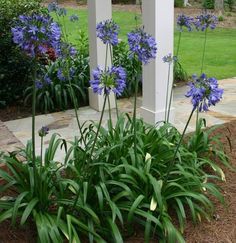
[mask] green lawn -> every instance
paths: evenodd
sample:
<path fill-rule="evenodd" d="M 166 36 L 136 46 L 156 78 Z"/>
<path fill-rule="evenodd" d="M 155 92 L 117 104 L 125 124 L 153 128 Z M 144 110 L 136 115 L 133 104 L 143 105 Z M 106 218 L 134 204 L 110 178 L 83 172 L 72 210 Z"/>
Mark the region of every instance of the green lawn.
<path fill-rule="evenodd" d="M 227 29 L 220 28 L 208 32 L 207 44 L 207 48 L 205 60 L 204 72 L 209 76 L 213 76 L 219 79 L 231 77 L 236 77 L 236 29 Z M 186 31 L 182 34 L 181 45 L 179 55 L 183 68 L 187 71 L 189 75 L 194 73 L 198 74 L 200 72 L 201 60 L 204 38 L 204 33 L 195 31 L 190 33 Z M 68 17 L 72 14 L 79 14 L 79 22 L 75 23 L 71 23 L 66 16 L 66 22 L 70 39 L 73 44 L 77 44 L 78 40 L 76 36 L 78 28 L 87 32 L 88 24 L 88 15 L 87 10 L 80 10 L 68 9 Z M 136 25 L 135 18 L 135 13 L 131 12 L 117 11 L 113 11 L 113 20 L 120 25 L 120 39 L 126 40 L 126 33 L 134 29 Z M 178 34 L 176 31 L 175 36 L 175 40 L 177 40 Z M 139 21 L 140 23 L 140 16 Z"/>

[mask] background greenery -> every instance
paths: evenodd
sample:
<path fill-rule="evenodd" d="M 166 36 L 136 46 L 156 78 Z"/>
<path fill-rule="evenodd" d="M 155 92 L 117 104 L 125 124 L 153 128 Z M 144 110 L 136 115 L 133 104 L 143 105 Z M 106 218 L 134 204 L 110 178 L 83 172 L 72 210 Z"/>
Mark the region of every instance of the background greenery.
<path fill-rule="evenodd" d="M 0 0 L 0 107 L 8 104 L 13 103 L 22 96 L 22 93 L 26 86 L 30 75 L 31 61 L 14 45 L 12 41 L 11 28 L 13 24 L 17 17 L 21 14 L 25 14 L 29 13 L 33 11 L 36 12 L 41 10 L 40 5 L 41 0 Z"/>
<path fill-rule="evenodd" d="M 26 56 L 22 54 L 16 46 L 12 42 L 10 29 L 18 15 L 24 13 L 41 10 L 39 6 L 41 0 L 34 0 L 30 1 L 22 0 L 18 1 L 14 0 L 0 0 L 0 26 L 3 31 L 0 37 L 0 107 L 10 104 L 14 104 L 18 100 L 23 100 L 23 90 L 30 86 L 29 80 L 30 78 L 30 62 Z M 213 76 L 220 79 L 236 76 L 235 65 L 236 67 L 236 44 L 235 40 L 236 36 L 236 29 L 222 28 L 217 28 L 216 30 L 208 32 L 207 45 L 207 50 L 205 60 L 204 72 L 209 76 Z M 65 23 L 67 27 L 69 41 L 76 46 L 80 54 L 78 59 L 79 63 L 77 70 L 78 75 L 81 71 L 83 77 L 88 77 L 89 68 L 87 65 L 85 70 L 81 68 L 84 62 L 88 63 L 88 43 L 87 39 L 88 31 L 88 13 L 86 9 L 70 9 L 69 7 L 67 16 L 65 18 Z M 204 38 L 204 33 L 195 31 L 190 33 L 185 31 L 182 35 L 180 51 L 179 56 L 182 67 L 190 77 L 194 73 L 199 74 L 200 68 L 200 62 L 202 53 Z M 128 77 L 130 77 L 129 73 L 132 72 L 133 62 L 128 59 L 127 39 L 126 34 L 141 24 L 141 18 L 140 13 L 125 11 L 121 11 L 113 10 L 113 17 L 120 27 L 120 32 L 119 36 L 123 43 L 115 50 L 115 64 L 123 63 L 127 67 Z M 69 20 L 69 16 L 76 13 L 79 17 L 79 22 L 72 24 Z M 132 95 L 132 81 L 130 81 L 124 95 L 128 96 Z M 83 96 L 87 95 L 88 80 L 83 79 L 83 87 L 85 87 Z M 59 107 L 54 101 L 53 108 L 48 111 L 69 108 L 62 106 L 65 108 Z M 50 99 L 55 95 L 50 88 L 45 91 L 50 93 Z M 226 0 L 228 8 L 233 4 L 233 0 Z M 175 34 L 175 47 L 178 37 L 178 33 L 176 29 Z M 45 105 L 38 109 L 46 111 Z M 78 85 L 82 82 L 80 78 Z"/>
<path fill-rule="evenodd" d="M 236 58 L 235 60 L 236 52 L 236 29 L 222 28 L 217 28 L 216 30 L 208 32 L 205 62 L 206 64 L 204 70 L 209 76 L 213 76 L 219 79 L 234 77 L 236 74 L 235 65 L 236 67 Z M 179 54 L 182 65 L 189 75 L 200 72 L 200 64 L 204 39 L 204 33 L 195 31 L 193 32 L 185 32 L 182 34 L 181 45 Z M 113 19 L 117 22 L 120 27 L 120 33 L 119 35 L 122 40 L 127 41 L 126 33 L 130 31 L 136 27 L 135 13 L 126 11 L 113 11 Z M 79 15 L 78 27 L 86 33 L 87 33 L 88 19 L 88 12 L 84 9 L 74 10 L 76 9 L 68 9 L 69 15 L 75 13 Z M 73 27 L 68 23 L 70 23 L 68 18 L 66 25 L 67 24 L 70 36 L 70 41 L 76 45 L 78 45 L 77 33 Z M 175 31 L 175 46 L 177 43 L 178 32 Z M 138 16 L 138 24 L 141 24 L 140 16 Z"/>

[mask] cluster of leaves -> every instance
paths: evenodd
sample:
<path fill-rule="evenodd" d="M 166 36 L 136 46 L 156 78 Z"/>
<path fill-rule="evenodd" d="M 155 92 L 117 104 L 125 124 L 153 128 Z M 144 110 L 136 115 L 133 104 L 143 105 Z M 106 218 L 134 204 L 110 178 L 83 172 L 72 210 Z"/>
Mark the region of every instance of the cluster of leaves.
<path fill-rule="evenodd" d="M 174 3 L 174 7 L 180 7 L 180 8 L 184 6 L 184 1 L 182 0 L 175 0 Z"/>
<path fill-rule="evenodd" d="M 202 4 L 205 9 L 214 9 L 214 6 L 215 0 L 204 0 Z"/>
<path fill-rule="evenodd" d="M 12 39 L 11 28 L 14 24 L 14 22 L 19 15 L 22 14 L 42 11 L 40 4 L 41 0 L 0 0 L 0 27 L 1 31 L 0 38 L 0 95 L 0 108 L 2 103 L 3 107 L 4 106 L 14 102 L 22 98 L 22 94 L 27 85 L 31 71 L 31 62 L 27 56 L 23 54 L 15 44 L 13 44 Z"/>
<path fill-rule="evenodd" d="M 136 57 L 130 57 L 130 52 L 127 43 L 123 41 L 121 41 L 116 47 L 115 45 L 113 49 L 114 65 L 117 66 L 123 66 L 125 69 L 127 77 L 127 80 L 126 87 L 122 95 L 124 97 L 129 97 L 133 95 L 134 94 L 135 86 L 135 77 L 137 76 L 137 72 L 141 71 L 141 66 L 140 62 L 138 62 Z M 141 91 L 142 84 L 141 79 L 141 77 L 139 77 L 139 91 Z M 135 76 L 134 74 L 135 71 Z"/>
<path fill-rule="evenodd" d="M 0 188 L 5 195 L 13 190 L 14 196 L 0 198 L 0 222 L 11 218 L 13 225 L 19 217 L 22 226 L 31 218 L 36 226 L 40 242 L 62 242 L 65 238 L 72 242 L 82 242 L 87 239 L 91 242 L 123 242 L 124 237 L 131 237 L 134 233 L 134 226 L 139 225 L 144 232 L 144 236 L 146 243 L 153 237 L 161 242 L 185 242 L 182 235 L 187 218 L 187 212 L 189 212 L 193 221 L 198 223 L 203 218 L 210 219 L 214 210 L 214 206 L 210 198 L 214 196 L 222 202 L 224 201 L 219 188 L 214 181 L 225 179 L 222 169 L 214 162 L 217 157 L 226 165 L 228 165 L 227 158 L 220 148 L 215 137 L 210 137 L 211 130 L 205 131 L 200 128 L 204 125 L 204 120 L 200 120 L 197 131 L 185 138 L 185 143 L 180 146 L 176 158 L 174 154 L 181 135 L 175 128 L 168 124 L 160 124 L 156 127 L 146 125 L 141 119 L 136 122 L 138 146 L 137 162 L 134 157 L 133 138 L 132 132 L 134 124 L 128 116 L 120 116 L 114 128 L 109 121 L 108 128 L 100 128 L 92 159 L 91 155 L 92 145 L 96 135 L 97 125 L 84 126 L 84 138 L 85 146 L 81 146 L 81 139 L 77 138 L 71 144 L 66 146 L 66 156 L 63 165 L 55 161 L 55 154 L 61 145 L 66 145 L 65 141 L 53 134 L 44 157 L 44 166 L 40 166 L 41 157 L 37 157 L 37 169 L 33 170 L 31 145 L 20 152 L 22 162 L 15 153 L 8 156 L 2 156 L 1 163 L 7 167 L 9 172 L 0 169 L 0 177 L 6 181 Z M 173 217 L 178 218 L 179 226 L 173 225 Z"/>
<path fill-rule="evenodd" d="M 228 11 L 233 11 L 233 9 L 236 3 L 235 0 L 225 0 L 224 2 L 225 6 L 230 10 Z"/>
<path fill-rule="evenodd" d="M 43 73 L 42 78 L 46 76 L 50 78 L 51 83 L 47 85 L 43 85 L 42 88 L 37 90 L 36 99 L 36 105 L 38 109 L 42 112 L 46 113 L 51 112 L 57 110 L 65 110 L 73 107 L 72 103 L 72 98 L 70 85 L 66 76 L 65 80 L 61 80 L 58 76 L 58 70 L 62 70 L 62 72 L 67 73 L 66 67 L 68 66 L 67 62 L 69 62 L 70 69 L 73 70 L 73 74 L 71 78 L 71 84 L 76 100 L 79 105 L 88 105 L 89 67 L 89 59 L 87 55 L 81 52 L 77 52 L 75 56 L 64 58 L 57 59 L 56 61 L 47 66 L 42 66 L 41 72 Z M 26 89 L 24 93 L 25 97 L 25 104 L 30 104 L 32 97 L 32 85 Z"/>

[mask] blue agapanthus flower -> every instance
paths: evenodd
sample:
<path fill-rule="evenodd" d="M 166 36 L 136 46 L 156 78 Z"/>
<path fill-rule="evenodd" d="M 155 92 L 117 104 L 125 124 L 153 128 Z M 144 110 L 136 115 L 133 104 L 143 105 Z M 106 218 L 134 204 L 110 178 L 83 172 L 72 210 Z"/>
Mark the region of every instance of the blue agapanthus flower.
<path fill-rule="evenodd" d="M 65 81 L 66 79 L 65 74 L 64 76 L 63 70 L 59 68 L 57 72 L 57 76 L 60 81 Z"/>
<path fill-rule="evenodd" d="M 59 7 L 58 3 L 54 1 L 54 2 L 49 3 L 48 5 L 48 9 L 49 13 L 52 12 L 54 12 L 60 16 L 66 16 L 67 14 L 67 10 L 64 8 Z"/>
<path fill-rule="evenodd" d="M 37 80 L 35 82 L 35 86 L 37 90 L 39 90 L 43 88 L 43 83 L 41 81 Z"/>
<path fill-rule="evenodd" d="M 136 30 L 129 33 L 128 34 L 128 42 L 131 53 L 131 56 L 136 55 L 137 55 L 138 59 L 145 64 L 146 64 L 151 60 L 149 59 L 153 59 L 156 57 L 157 49 L 157 45 L 155 39 L 150 35 L 143 31 L 145 30 L 142 29 L 136 29 Z"/>
<path fill-rule="evenodd" d="M 164 63 L 169 63 L 170 64 L 174 62 L 178 62 L 176 61 L 178 60 L 176 56 L 172 56 L 172 55 L 170 52 L 169 54 L 163 57 L 162 59 Z"/>
<path fill-rule="evenodd" d="M 69 17 L 69 18 L 71 22 L 75 22 L 79 20 L 79 19 L 78 15 L 74 14 Z"/>
<path fill-rule="evenodd" d="M 49 132 L 49 128 L 45 126 L 41 126 L 43 127 L 38 131 L 39 136 L 41 137 L 45 137 Z"/>
<path fill-rule="evenodd" d="M 73 57 L 77 54 L 77 51 L 75 47 L 70 44 L 65 42 L 61 42 L 60 46 L 60 50 L 59 55 L 60 57 L 65 59 Z"/>
<path fill-rule="evenodd" d="M 112 20 L 106 20 L 97 24 L 96 29 L 97 37 L 101 39 L 104 44 L 110 44 L 114 46 L 118 44 L 118 38 L 119 26 Z"/>
<path fill-rule="evenodd" d="M 76 73 L 76 71 L 74 67 L 70 67 L 69 70 L 61 68 L 60 67 L 57 71 L 57 77 L 59 80 L 65 82 L 63 81 L 68 81 L 73 79 Z"/>
<path fill-rule="evenodd" d="M 90 84 L 92 89 L 94 93 L 102 94 L 104 91 L 104 94 L 110 94 L 111 91 L 115 93 L 117 96 L 121 96 L 122 92 L 123 92 L 125 87 L 126 87 L 126 73 L 124 69 L 125 68 L 112 66 L 113 67 L 106 69 L 108 70 L 104 70 L 99 67 L 97 69 L 93 70 L 93 80 L 90 80 Z"/>
<path fill-rule="evenodd" d="M 215 15 L 209 14 L 203 14 L 201 15 L 200 15 L 196 17 L 196 21 L 194 23 L 197 30 L 205 31 L 205 30 L 209 28 L 213 30 L 215 29 L 218 23 L 218 19 Z"/>
<path fill-rule="evenodd" d="M 11 29 L 13 36 L 13 42 L 19 46 L 25 52 L 32 57 L 40 56 L 45 55 L 49 48 L 53 48 L 56 54 L 58 54 L 60 50 L 60 43 L 61 33 L 59 25 L 53 21 L 51 17 L 47 15 L 32 14 L 31 16 L 21 15 L 18 20 L 16 26 Z"/>
<path fill-rule="evenodd" d="M 177 26 L 178 30 L 182 32 L 184 27 L 186 27 L 190 33 L 191 30 L 192 32 L 194 22 L 194 18 L 190 16 L 188 16 L 184 14 L 180 14 L 179 16 L 178 14 L 177 21 Z"/>
<path fill-rule="evenodd" d="M 45 84 L 50 85 L 52 84 L 52 80 L 51 79 L 48 75 L 47 73 L 44 77 L 44 80 Z"/>
<path fill-rule="evenodd" d="M 48 4 L 48 11 L 51 12 L 56 12 L 58 8 L 58 6 L 57 2 L 52 2 Z"/>
<path fill-rule="evenodd" d="M 223 89 L 219 88 L 218 85 L 218 81 L 214 78 L 207 78 L 207 76 L 203 73 L 199 78 L 195 75 L 193 75 L 193 81 L 188 84 L 190 88 L 190 90 L 186 93 L 186 97 L 191 97 L 191 101 L 194 109 L 198 108 L 200 112 L 204 111 L 208 111 L 208 108 L 213 105 L 214 105 L 219 102 L 222 98 L 223 93 Z"/>

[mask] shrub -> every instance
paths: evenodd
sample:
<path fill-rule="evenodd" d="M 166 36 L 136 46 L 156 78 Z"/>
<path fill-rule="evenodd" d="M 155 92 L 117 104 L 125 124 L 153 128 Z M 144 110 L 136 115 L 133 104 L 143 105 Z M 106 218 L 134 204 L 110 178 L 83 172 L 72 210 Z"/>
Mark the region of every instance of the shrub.
<path fill-rule="evenodd" d="M 175 0 L 174 3 L 174 7 L 183 7 L 184 5 L 184 1 L 182 0 Z"/>
<path fill-rule="evenodd" d="M 37 90 L 36 99 L 36 106 L 39 111 L 46 113 L 55 111 L 68 109 L 72 107 L 73 101 L 71 95 L 71 91 L 70 86 L 68 81 L 68 77 L 67 62 L 71 63 L 69 73 L 74 94 L 79 105 L 87 105 L 88 101 L 89 71 L 89 60 L 88 56 L 84 56 L 78 52 L 75 57 L 69 57 L 66 59 L 59 59 L 52 63 L 48 66 L 42 68 L 41 72 L 43 73 L 41 82 L 45 84 L 41 88 Z M 32 88 L 31 86 L 26 89 L 24 93 L 25 97 L 25 104 L 30 103 L 32 99 Z M 50 80 L 47 84 L 47 77 Z"/>
<path fill-rule="evenodd" d="M 40 4 L 41 0 L 0 0 L 0 27 L 1 31 L 0 40 L 0 95 L 0 103 L 6 105 L 14 102 L 22 97 L 23 90 L 26 88 L 29 76 L 30 76 L 31 63 L 28 57 L 20 51 L 18 47 L 12 42 L 11 27 L 16 19 L 20 14 L 41 11 Z"/>
<path fill-rule="evenodd" d="M 235 0 L 225 0 L 224 2 L 226 6 L 227 6 L 230 11 L 232 11 L 235 4 Z"/>
<path fill-rule="evenodd" d="M 214 9 L 214 2 L 216 1 L 212 0 L 204 0 L 203 3 L 203 7 L 207 9 Z"/>
<path fill-rule="evenodd" d="M 222 22 L 223 20 L 224 22 L 224 16 L 220 15 L 222 16 L 218 16 L 218 21 Z"/>
<path fill-rule="evenodd" d="M 134 94 L 135 86 L 135 82 L 133 73 L 135 69 L 141 70 L 141 65 L 137 61 L 135 58 L 130 58 L 130 54 L 128 46 L 126 42 L 121 41 L 116 47 L 115 45 L 113 49 L 114 61 L 114 65 L 119 66 L 119 65 L 124 67 L 126 71 L 127 77 L 128 83 L 127 81 L 126 87 L 124 91 L 122 96 L 125 97 L 129 97 Z M 141 80 L 141 76 L 139 79 L 139 91 L 141 91 L 141 87 L 142 83 Z"/>

